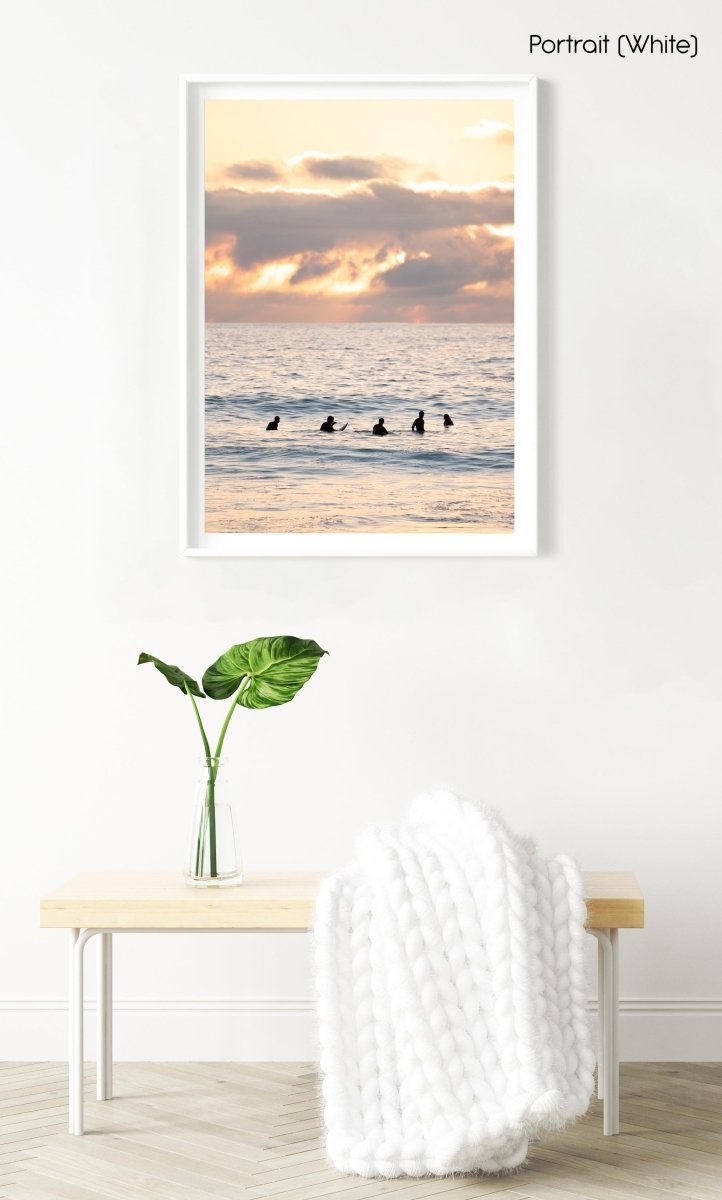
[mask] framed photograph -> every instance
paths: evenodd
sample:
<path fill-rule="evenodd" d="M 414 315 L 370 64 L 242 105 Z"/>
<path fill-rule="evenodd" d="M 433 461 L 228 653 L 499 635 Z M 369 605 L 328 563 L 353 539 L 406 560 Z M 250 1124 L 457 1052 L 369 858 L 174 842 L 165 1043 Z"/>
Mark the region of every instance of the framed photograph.
<path fill-rule="evenodd" d="M 184 77 L 182 81 L 182 551 L 194 555 L 532 555 L 536 553 L 536 97 L 533 77 Z"/>

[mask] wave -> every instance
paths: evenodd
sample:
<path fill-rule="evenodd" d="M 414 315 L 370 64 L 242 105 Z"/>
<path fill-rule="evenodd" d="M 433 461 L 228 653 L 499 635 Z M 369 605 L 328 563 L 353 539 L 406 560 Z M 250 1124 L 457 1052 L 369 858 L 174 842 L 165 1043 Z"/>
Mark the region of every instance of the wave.
<path fill-rule="evenodd" d="M 498 413 L 510 415 L 513 411 L 513 398 L 495 389 L 485 391 L 456 397 L 453 402 L 423 395 L 415 397 L 413 401 L 399 393 L 306 396 L 286 396 L 268 393 L 255 396 L 236 395 L 222 397 L 211 395 L 206 396 L 205 412 L 208 421 L 229 421 L 264 432 L 269 418 L 280 415 L 282 422 L 291 421 L 295 431 L 303 421 L 312 431 L 331 413 L 339 423 L 374 423 L 379 416 L 384 416 L 390 432 L 395 425 L 397 431 L 409 428 L 418 411 L 424 410 L 428 428 L 440 423 L 445 413 L 450 412 L 453 418 L 462 417 L 467 421 Z"/>
<path fill-rule="evenodd" d="M 234 445 L 226 444 L 209 447 L 206 454 L 206 470 L 210 472 L 236 471 L 240 468 L 254 474 L 258 472 L 275 477 L 325 473 L 331 468 L 340 475 L 366 473 L 370 470 L 382 472 L 429 472 L 451 474 L 481 473 L 514 470 L 514 447 L 480 449 L 464 452 L 440 449 L 417 450 L 400 442 L 398 449 L 377 445 L 364 448 L 323 445 L 314 450 L 305 445 L 289 444 L 273 447 L 270 451 L 254 445 Z"/>

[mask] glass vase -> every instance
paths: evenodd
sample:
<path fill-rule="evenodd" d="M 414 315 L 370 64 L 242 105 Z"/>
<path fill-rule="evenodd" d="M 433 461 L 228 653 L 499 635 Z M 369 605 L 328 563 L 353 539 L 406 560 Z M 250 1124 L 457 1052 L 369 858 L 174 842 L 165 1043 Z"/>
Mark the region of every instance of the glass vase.
<path fill-rule="evenodd" d="M 238 848 L 233 812 L 223 763 L 218 758 L 210 758 L 204 761 L 193 818 L 185 870 L 185 880 L 188 885 L 201 888 L 217 888 L 237 886 L 243 882 L 242 863 Z"/>

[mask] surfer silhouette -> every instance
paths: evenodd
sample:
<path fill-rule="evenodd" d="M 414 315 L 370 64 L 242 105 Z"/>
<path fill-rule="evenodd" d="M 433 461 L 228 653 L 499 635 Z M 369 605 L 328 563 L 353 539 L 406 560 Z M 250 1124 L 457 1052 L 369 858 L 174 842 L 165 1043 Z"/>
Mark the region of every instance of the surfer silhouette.
<path fill-rule="evenodd" d="M 385 428 L 384 417 L 379 417 L 377 423 L 373 426 L 372 433 L 377 436 L 384 436 L 388 434 L 388 430 Z"/>
<path fill-rule="evenodd" d="M 320 426 L 320 431 L 325 432 L 335 432 L 334 425 L 335 427 L 335 419 L 333 416 L 329 416 Z"/>
<path fill-rule="evenodd" d="M 445 428 L 453 427 L 454 423 L 449 414 L 445 413 L 443 419 L 443 424 Z"/>
<path fill-rule="evenodd" d="M 276 416 L 268 423 L 266 427 L 266 431 L 277 431 L 279 427 L 280 417 Z"/>
<path fill-rule="evenodd" d="M 418 433 L 425 433 L 424 411 L 420 410 L 417 418 L 412 422 L 412 431 Z"/>

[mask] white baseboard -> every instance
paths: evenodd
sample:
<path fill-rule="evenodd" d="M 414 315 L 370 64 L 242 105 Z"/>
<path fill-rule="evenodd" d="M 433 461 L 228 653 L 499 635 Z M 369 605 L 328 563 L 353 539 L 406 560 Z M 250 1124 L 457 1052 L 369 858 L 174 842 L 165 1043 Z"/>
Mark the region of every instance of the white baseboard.
<path fill-rule="evenodd" d="M 307 998 L 187 998 L 120 998 L 115 1002 L 114 1053 L 118 1061 L 308 1061 L 318 1058 L 313 999 Z M 670 998 L 633 998 L 620 1001 L 621 1061 L 722 1061 L 722 999 Z M 20 998 L 0 1000 L 0 1061 L 61 1060 L 67 1055 L 67 1001 L 59 999 Z M 94 1012 L 92 1003 L 88 1005 L 86 1058 L 94 1058 Z M 597 1005 L 590 1000 L 591 1014 Z"/>

